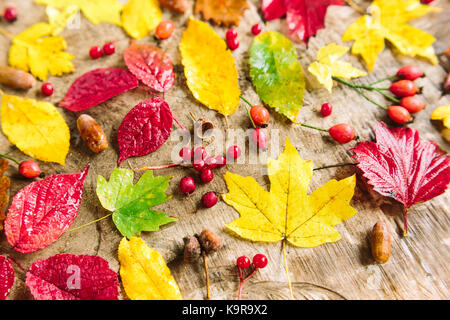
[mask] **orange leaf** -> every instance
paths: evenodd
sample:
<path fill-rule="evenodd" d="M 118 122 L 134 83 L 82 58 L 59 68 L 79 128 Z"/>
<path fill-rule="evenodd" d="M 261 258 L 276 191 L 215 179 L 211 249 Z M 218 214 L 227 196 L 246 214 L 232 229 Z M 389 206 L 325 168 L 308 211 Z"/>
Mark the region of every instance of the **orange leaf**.
<path fill-rule="evenodd" d="M 7 177 L 3 176 L 4 173 L 7 169 L 9 165 L 9 162 L 3 159 L 0 159 L 0 230 L 3 230 L 3 222 L 6 218 L 5 211 L 6 207 L 9 202 L 9 196 L 7 192 L 10 186 L 10 179 Z"/>
<path fill-rule="evenodd" d="M 215 24 L 228 26 L 233 25 L 237 25 L 239 24 L 244 13 L 249 7 L 247 0 L 217 0 L 213 1 L 207 0 L 197 0 L 195 4 L 195 14 L 202 13 L 204 20 L 212 20 Z"/>

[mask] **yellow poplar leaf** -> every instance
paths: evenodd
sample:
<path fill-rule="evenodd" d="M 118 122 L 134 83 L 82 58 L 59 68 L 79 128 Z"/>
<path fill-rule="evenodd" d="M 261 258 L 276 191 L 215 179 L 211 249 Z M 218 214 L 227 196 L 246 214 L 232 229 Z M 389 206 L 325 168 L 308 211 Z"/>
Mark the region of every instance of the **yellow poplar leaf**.
<path fill-rule="evenodd" d="M 329 92 L 331 92 L 333 83 L 332 76 L 347 79 L 365 76 L 367 73 L 357 68 L 353 67 L 350 63 L 339 61 L 339 58 L 345 54 L 349 49 L 346 47 L 332 43 L 319 49 L 317 56 L 317 60 L 310 65 L 308 69 Z"/>
<path fill-rule="evenodd" d="M 45 80 L 49 73 L 55 76 L 60 76 L 65 73 L 69 73 L 75 71 L 72 62 L 73 57 L 70 53 L 62 51 L 67 48 L 66 40 L 62 37 L 56 36 L 52 36 L 55 27 L 47 23 L 37 23 L 14 37 L 12 45 L 9 52 L 9 64 L 13 67 L 28 72 L 28 71 L 41 80 Z"/>
<path fill-rule="evenodd" d="M 190 18 L 187 29 L 183 33 L 180 45 L 181 56 L 188 87 L 196 99 L 206 106 L 219 112 L 226 116 L 235 112 L 239 104 L 240 90 L 238 84 L 238 72 L 236 68 L 234 59 L 231 53 L 227 48 L 226 43 L 221 38 L 207 23 Z"/>
<path fill-rule="evenodd" d="M 75 16 L 79 9 L 77 6 L 72 5 L 64 8 L 62 11 L 52 7 L 48 6 L 47 5 L 46 12 L 49 19 L 49 24 L 53 26 L 53 31 L 51 35 L 56 36 L 64 30 L 66 26 L 74 20 Z"/>
<path fill-rule="evenodd" d="M 432 120 L 442 120 L 444 125 L 446 128 L 450 128 L 450 103 L 449 105 L 445 105 L 437 108 L 432 112 L 431 117 Z"/>
<path fill-rule="evenodd" d="M 154 30 L 162 20 L 162 12 L 159 6 L 159 0 L 131 0 L 123 7 L 122 18 L 122 23 L 123 27 L 128 34 L 134 38 L 141 38 L 145 36 L 150 32 Z"/>
<path fill-rule="evenodd" d="M 430 12 L 440 10 L 434 7 L 420 4 L 420 0 L 374 0 L 370 8 L 371 15 L 365 15 L 361 17 L 351 25 L 344 34 L 342 40 L 347 41 L 355 40 L 352 49 L 352 53 L 361 55 L 367 64 L 370 72 L 372 70 L 379 54 L 384 48 L 384 43 L 385 39 L 392 43 L 397 50 L 402 54 L 414 57 L 416 56 L 428 59 L 432 64 L 437 64 L 437 59 L 432 44 L 435 40 L 433 36 L 406 23 L 411 20 L 422 16 Z"/>
<path fill-rule="evenodd" d="M 120 264 L 120 274 L 124 288 L 128 297 L 132 300 L 181 300 L 182 298 L 179 288 L 164 260 L 158 251 L 149 248 L 141 238 L 137 237 L 131 237 L 129 241 L 125 238 L 120 241 L 118 252 L 118 257 Z"/>
<path fill-rule="evenodd" d="M 2 97 L 1 112 L 1 122 L 2 130 L 12 144 L 16 145 L 22 152 L 34 158 L 39 160 L 58 163 L 64 165 L 66 156 L 69 150 L 70 132 L 66 123 L 54 105 L 50 103 L 16 96 L 12 96 L 4 94 Z"/>
<path fill-rule="evenodd" d="M 235 208 L 241 214 L 239 218 L 226 225 L 226 227 L 241 237 L 253 241 L 275 242 L 285 240 L 296 247 L 313 247 L 324 243 L 337 241 L 342 238 L 334 226 L 356 214 L 356 210 L 349 204 L 353 196 L 356 180 L 354 175 L 339 181 L 331 180 L 308 196 L 307 189 L 312 177 L 313 169 L 312 162 L 302 160 L 294 146 L 286 138 L 286 146 L 284 151 L 277 160 L 269 159 L 268 164 L 268 173 L 271 184 L 270 191 L 266 191 L 251 177 L 244 177 L 228 172 L 224 175 L 229 192 L 222 196 L 224 201 Z"/>
<path fill-rule="evenodd" d="M 93 24 L 97 24 L 103 22 L 114 23 L 112 24 L 121 25 L 120 13 L 123 7 L 123 5 L 117 0 L 35 0 L 36 3 L 50 6 L 59 9 L 63 9 L 69 6 L 76 6 L 80 8 L 83 13 Z"/>

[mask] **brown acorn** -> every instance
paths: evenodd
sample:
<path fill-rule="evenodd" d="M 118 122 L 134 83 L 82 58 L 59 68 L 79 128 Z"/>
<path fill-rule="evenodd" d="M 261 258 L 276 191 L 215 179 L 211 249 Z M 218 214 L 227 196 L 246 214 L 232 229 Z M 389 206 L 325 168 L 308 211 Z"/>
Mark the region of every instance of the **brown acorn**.
<path fill-rule="evenodd" d="M 372 255 L 375 261 L 380 264 L 386 263 L 389 259 L 391 250 L 391 237 L 389 229 L 386 223 L 382 221 L 378 221 L 373 227 L 370 240 L 371 246 Z"/>

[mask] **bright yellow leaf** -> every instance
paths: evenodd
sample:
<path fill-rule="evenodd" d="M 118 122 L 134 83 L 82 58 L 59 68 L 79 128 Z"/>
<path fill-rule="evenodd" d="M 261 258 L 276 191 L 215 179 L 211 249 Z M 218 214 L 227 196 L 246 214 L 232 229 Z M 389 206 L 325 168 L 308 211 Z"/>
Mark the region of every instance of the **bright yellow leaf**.
<path fill-rule="evenodd" d="M 187 28 L 183 34 L 180 45 L 181 56 L 188 87 L 196 99 L 208 107 L 217 111 L 226 116 L 235 112 L 239 104 L 239 100 L 240 90 L 238 84 L 238 72 L 236 68 L 234 59 L 225 42 L 221 38 L 207 23 L 190 18 Z"/>
<path fill-rule="evenodd" d="M 15 145 L 24 153 L 34 158 L 39 160 L 59 163 L 65 165 L 65 158 L 69 150 L 70 132 L 66 123 L 54 105 L 50 103 L 16 96 L 12 96 L 4 94 L 2 97 L 1 112 L 1 123 L 3 132 L 8 137 L 9 141 Z"/>
<path fill-rule="evenodd" d="M 45 80 L 49 73 L 55 76 L 60 76 L 65 73 L 69 73 L 75 71 L 72 62 L 73 57 L 70 53 L 62 51 L 67 48 L 65 38 L 57 36 L 51 36 L 55 29 L 55 27 L 47 23 L 37 23 L 16 36 L 15 36 L 9 52 L 9 64 L 14 67 L 24 71 L 28 71 L 41 80 Z"/>
<path fill-rule="evenodd" d="M 144 241 L 138 237 L 131 237 L 129 241 L 125 238 L 120 241 L 118 252 L 118 257 L 120 264 L 120 274 L 124 288 L 128 297 L 132 300 L 181 300 L 182 298 L 179 288 L 164 260 L 160 253 L 148 247 Z"/>
<path fill-rule="evenodd" d="M 341 237 L 334 226 L 356 214 L 356 210 L 348 204 L 353 197 L 356 179 L 354 175 L 339 181 L 331 180 L 308 196 L 307 189 L 312 177 L 313 169 L 312 161 L 303 161 L 294 147 L 287 138 L 284 152 L 275 160 L 269 159 L 268 164 L 268 173 L 271 184 L 270 191 L 266 191 L 251 177 L 244 177 L 228 172 L 224 175 L 229 192 L 223 196 L 224 201 L 235 208 L 241 216 L 225 226 L 243 238 L 254 241 L 274 242 L 285 240 L 295 246 L 302 247 L 313 247 L 324 243 L 338 241 Z"/>
<path fill-rule="evenodd" d="M 145 36 L 156 28 L 162 19 L 162 12 L 159 6 L 158 0 L 131 0 L 123 7 L 122 18 L 122 24 L 124 29 L 131 37 L 136 38 L 141 38 Z"/>
<path fill-rule="evenodd" d="M 450 142 L 450 104 L 439 107 L 432 112 L 431 117 L 432 120 L 439 120 L 443 121 L 443 124 L 446 128 L 441 133 L 444 138 L 448 141 Z"/>
<path fill-rule="evenodd" d="M 370 72 L 372 70 L 379 54 L 384 48 L 384 43 L 385 39 L 389 40 L 400 53 L 406 55 L 414 57 L 416 56 L 425 58 L 434 64 L 437 64 L 437 58 L 433 50 L 432 43 L 436 40 L 433 36 L 419 29 L 406 24 L 411 20 L 422 16 L 430 12 L 440 10 L 434 7 L 420 4 L 420 0 L 374 0 L 370 8 L 371 15 L 365 15 L 361 17 L 348 28 L 342 37 L 343 41 L 348 41 L 355 40 L 352 49 L 352 53 L 361 55 L 367 64 Z"/>
<path fill-rule="evenodd" d="M 69 6 L 74 5 L 80 8 L 84 15 L 94 24 L 105 22 L 121 25 L 120 13 L 123 7 L 123 5 L 117 0 L 35 0 L 36 3 L 50 6 L 59 9 L 63 9 Z"/>
<path fill-rule="evenodd" d="M 79 9 L 77 6 L 72 5 L 64 8 L 63 10 L 59 10 L 55 8 L 48 6 L 46 8 L 46 12 L 49 19 L 49 24 L 53 26 L 53 31 L 51 35 L 56 36 L 64 30 L 66 26 L 74 20 L 75 16 Z"/>
<path fill-rule="evenodd" d="M 346 47 L 332 43 L 319 49 L 317 56 L 317 60 L 310 65 L 308 69 L 329 92 L 331 92 L 333 83 L 332 76 L 347 79 L 365 76 L 367 73 L 359 69 L 354 67 L 349 63 L 341 61 L 338 59 L 345 54 L 349 49 Z"/>

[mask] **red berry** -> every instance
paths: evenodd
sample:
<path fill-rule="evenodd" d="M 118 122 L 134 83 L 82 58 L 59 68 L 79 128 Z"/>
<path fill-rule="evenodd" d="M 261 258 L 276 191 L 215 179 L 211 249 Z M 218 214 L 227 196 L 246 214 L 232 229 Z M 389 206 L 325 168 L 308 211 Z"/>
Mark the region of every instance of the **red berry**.
<path fill-rule="evenodd" d="M 194 170 L 199 172 L 203 171 L 203 170 L 205 167 L 205 161 L 201 159 L 196 159 L 198 160 L 194 160 L 193 164 L 193 168 Z"/>
<path fill-rule="evenodd" d="M 397 72 L 397 76 L 401 78 L 402 79 L 410 80 L 412 81 L 417 79 L 423 76 L 424 75 L 423 71 L 419 68 L 413 65 L 408 65 L 401 67 Z"/>
<path fill-rule="evenodd" d="M 188 176 L 183 178 L 182 178 L 180 182 L 180 191 L 184 194 L 190 194 L 195 191 L 195 184 L 194 179 Z"/>
<path fill-rule="evenodd" d="M 98 46 L 94 46 L 90 49 L 89 54 L 92 59 L 97 59 L 101 57 L 102 57 L 103 53 L 101 48 Z"/>
<path fill-rule="evenodd" d="M 111 55 L 115 53 L 115 47 L 113 43 L 109 42 L 105 44 L 104 43 L 103 49 L 103 53 L 106 55 Z"/>
<path fill-rule="evenodd" d="M 421 0 L 421 3 L 426 4 L 428 4 L 434 1 L 435 0 Z"/>
<path fill-rule="evenodd" d="M 410 114 L 407 109 L 401 106 L 390 106 L 388 109 L 388 115 L 391 120 L 399 124 L 404 124 L 412 120 L 412 118 Z"/>
<path fill-rule="evenodd" d="M 237 49 L 239 47 L 239 43 L 240 44 L 238 39 L 236 38 L 230 38 L 232 39 L 227 39 L 227 45 L 229 49 L 233 51 Z"/>
<path fill-rule="evenodd" d="M 244 269 L 245 269 L 249 268 L 251 263 L 249 258 L 246 256 L 241 256 L 237 258 L 236 264 L 239 268 Z"/>
<path fill-rule="evenodd" d="M 270 116 L 268 111 L 265 107 L 258 105 L 254 105 L 250 110 L 250 115 L 254 123 L 258 126 L 265 127 L 268 125 Z"/>
<path fill-rule="evenodd" d="M 202 147 L 194 147 L 193 153 L 194 157 L 194 160 L 201 160 L 206 159 L 207 155 L 207 154 L 206 150 Z"/>
<path fill-rule="evenodd" d="M 213 157 L 209 157 L 205 160 L 205 164 L 208 168 L 212 169 L 215 169 L 217 166 L 217 158 Z"/>
<path fill-rule="evenodd" d="M 16 19 L 17 21 L 17 14 L 18 16 L 17 9 L 14 7 L 6 7 L 4 11 L 4 15 L 3 15 L 6 21 L 10 23 L 15 21 Z"/>
<path fill-rule="evenodd" d="M 253 35 L 257 35 L 261 33 L 262 29 L 262 27 L 258 24 L 254 24 L 251 29 L 251 31 Z"/>
<path fill-rule="evenodd" d="M 45 83 L 43 83 L 41 87 L 41 92 L 46 96 L 51 96 L 53 94 L 54 90 L 54 88 L 52 84 L 47 82 Z"/>
<path fill-rule="evenodd" d="M 241 151 L 239 147 L 237 146 L 230 146 L 227 151 L 227 158 L 236 159 L 238 159 L 240 157 L 241 153 Z"/>
<path fill-rule="evenodd" d="M 206 192 L 202 197 L 202 201 L 201 199 L 202 205 L 206 208 L 210 208 L 214 206 L 217 203 L 218 199 L 217 195 L 213 192 Z"/>
<path fill-rule="evenodd" d="M 164 20 L 166 21 L 162 21 L 157 27 L 155 32 L 156 36 L 160 39 L 166 39 L 170 37 L 173 33 L 175 28 L 175 24 L 174 22 L 169 20 Z"/>
<path fill-rule="evenodd" d="M 220 168 L 226 165 L 226 157 L 222 156 L 224 155 L 220 155 L 216 157 L 217 168 Z"/>
<path fill-rule="evenodd" d="M 353 128 L 349 124 L 343 123 L 332 126 L 329 130 L 329 133 L 332 138 L 339 143 L 342 144 L 352 141 L 355 137 L 355 133 Z"/>
<path fill-rule="evenodd" d="M 19 173 L 23 176 L 27 178 L 35 178 L 39 176 L 40 176 L 41 172 L 39 165 L 35 162 L 31 160 L 27 160 L 22 162 L 19 164 Z"/>
<path fill-rule="evenodd" d="M 185 162 L 190 162 L 192 158 L 192 150 L 189 148 L 185 147 L 180 150 L 179 155 Z"/>
<path fill-rule="evenodd" d="M 329 103 L 324 103 L 321 107 L 321 111 L 320 111 L 322 116 L 325 117 L 330 116 L 332 112 L 332 108 L 333 108 L 331 104 Z"/>
<path fill-rule="evenodd" d="M 228 29 L 225 36 L 226 40 L 227 41 L 232 39 L 236 39 L 238 35 L 237 31 L 235 29 L 231 28 L 229 29 Z"/>
<path fill-rule="evenodd" d="M 204 183 L 208 183 L 212 181 L 214 177 L 213 171 L 209 168 L 204 168 L 201 172 L 201 176 L 200 174 L 201 179 Z"/>
<path fill-rule="evenodd" d="M 255 268 L 259 268 L 261 269 L 266 267 L 268 263 L 268 261 L 267 257 L 263 254 L 257 254 L 253 257 L 253 261 L 252 261 Z"/>
<path fill-rule="evenodd" d="M 405 108 L 411 113 L 415 113 L 419 112 L 425 108 L 425 104 L 421 99 L 416 96 L 411 96 L 407 97 L 403 97 L 401 100 L 401 106 Z"/>
<path fill-rule="evenodd" d="M 255 143 L 255 145 L 264 150 L 267 148 L 267 138 L 265 133 L 262 128 L 257 128 L 253 131 L 252 136 L 253 143 Z"/>
<path fill-rule="evenodd" d="M 416 85 L 413 81 L 409 80 L 400 80 L 398 81 L 393 83 L 390 87 L 390 91 L 397 96 L 402 97 L 415 95 L 418 91 L 418 89 Z"/>

